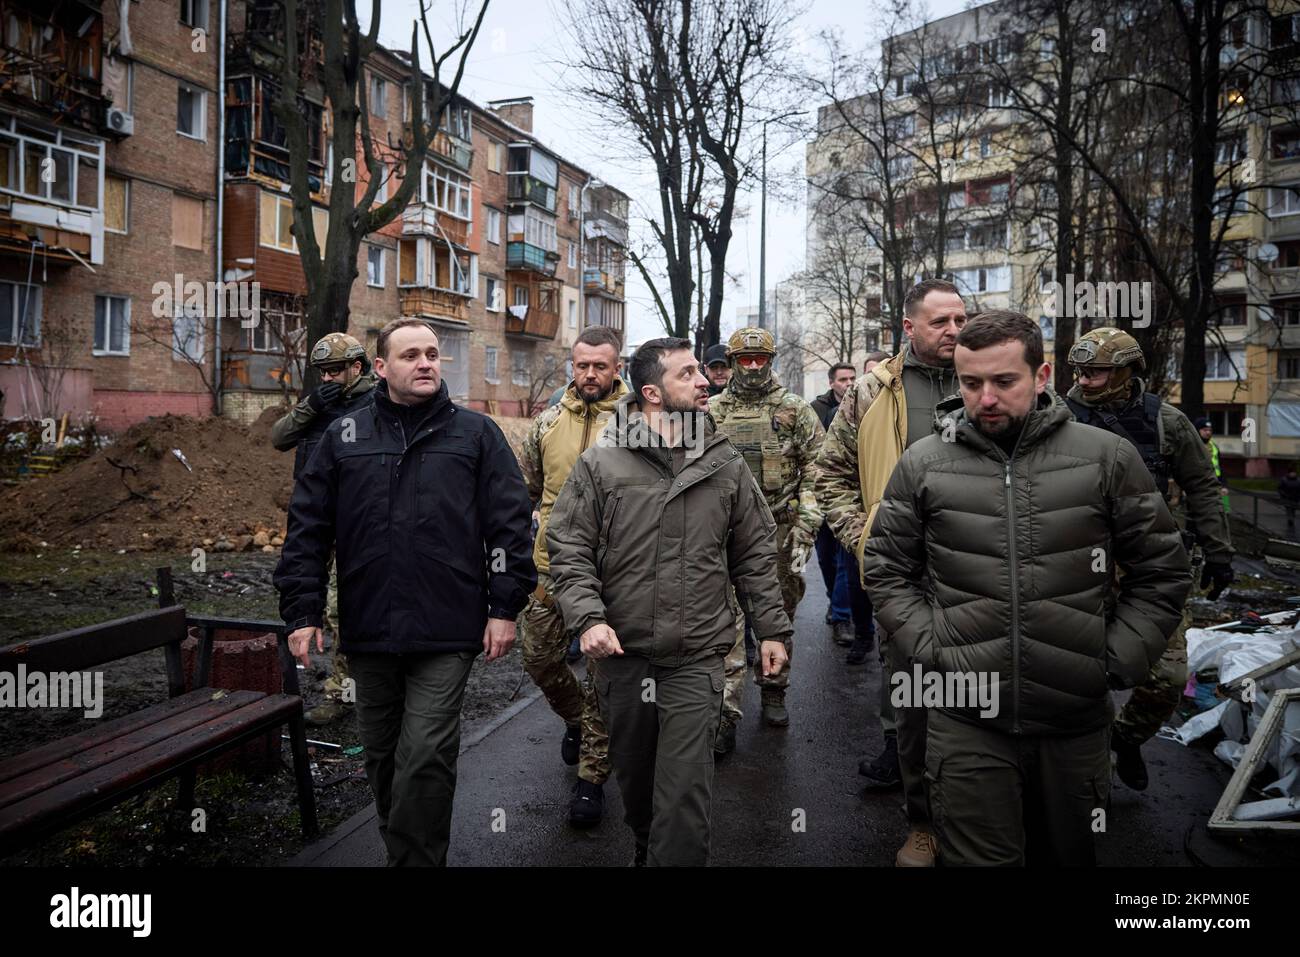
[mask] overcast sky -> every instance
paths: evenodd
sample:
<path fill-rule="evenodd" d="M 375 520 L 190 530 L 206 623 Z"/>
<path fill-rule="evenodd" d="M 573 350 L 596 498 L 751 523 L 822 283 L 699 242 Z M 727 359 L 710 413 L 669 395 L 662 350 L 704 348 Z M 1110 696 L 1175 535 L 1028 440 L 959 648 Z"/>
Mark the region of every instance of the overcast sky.
<path fill-rule="evenodd" d="M 645 219 L 658 199 L 650 161 L 614 156 L 608 144 L 619 132 L 598 124 L 581 102 L 565 91 L 563 58 L 570 42 L 550 0 L 491 0 L 483 27 L 467 65 L 460 91 L 483 107 L 491 100 L 522 96 L 534 97 L 534 132 L 543 143 L 599 178 L 626 192 L 632 198 L 630 227 L 634 236 L 646 235 Z M 791 41 L 800 58 L 813 72 L 824 55 L 822 31 L 839 30 L 846 47 L 863 48 L 878 6 L 862 0 L 812 0 Z M 759 197 L 756 189 L 752 195 L 739 197 L 727 267 L 739 284 L 728 284 L 722 316 L 723 334 L 735 328 L 737 308 L 758 302 L 759 248 Z M 767 284 L 769 288 L 803 266 L 805 221 L 802 188 L 786 199 L 768 198 Z M 626 290 L 629 340 L 635 342 L 662 333 L 649 291 L 629 263 Z M 417 0 L 383 0 L 380 42 L 401 49 L 409 48 L 412 20 L 418 16 Z M 769 177 L 783 172 L 797 184 L 802 180 L 804 144 L 769 128 Z M 967 8 L 966 0 L 929 0 L 929 20 Z M 436 0 L 431 25 L 452 23 L 445 12 L 461 0 Z M 818 104 L 810 101 L 806 121 L 812 124 Z M 666 282 L 660 279 L 662 293 L 667 296 Z"/>

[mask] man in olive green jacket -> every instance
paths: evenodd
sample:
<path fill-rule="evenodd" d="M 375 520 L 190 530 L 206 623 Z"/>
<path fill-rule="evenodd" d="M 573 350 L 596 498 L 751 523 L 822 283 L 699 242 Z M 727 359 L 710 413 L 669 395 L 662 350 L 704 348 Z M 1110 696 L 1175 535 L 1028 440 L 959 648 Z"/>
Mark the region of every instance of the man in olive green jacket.
<path fill-rule="evenodd" d="M 732 586 L 759 640 L 764 674 L 779 673 L 792 627 L 782 606 L 776 572 L 775 521 L 745 461 L 708 416 L 707 385 L 686 339 L 653 339 L 641 346 L 631 362 L 632 394 L 622 399 L 595 446 L 579 457 L 555 503 L 546 533 L 554 595 L 566 627 L 581 638 L 582 652 L 597 662 L 596 695 L 609 732 L 609 754 L 637 846 L 636 862 L 654 865 L 703 865 L 708 863 L 713 752 L 723 694 L 723 660 L 734 639 L 734 618 L 728 596 Z"/>
<path fill-rule="evenodd" d="M 1029 863 L 1093 864 L 1092 830 L 1105 812 L 1110 780 L 1108 734 L 1114 712 L 1109 689 L 1137 685 L 1163 652 L 1191 585 L 1188 559 L 1175 522 L 1134 446 L 1116 435 L 1074 422 L 1065 402 L 1045 389 L 1050 377 L 1037 324 L 1017 312 L 994 311 L 971 320 L 958 337 L 954 358 L 962 396 L 937 408 L 935 433 L 906 449 L 888 484 L 865 547 L 863 573 L 881 624 L 888 629 L 904 667 L 888 677 L 894 694 L 929 707 L 925 772 L 942 859 L 951 864 L 1024 864 L 1026 845 L 1035 853 Z"/>

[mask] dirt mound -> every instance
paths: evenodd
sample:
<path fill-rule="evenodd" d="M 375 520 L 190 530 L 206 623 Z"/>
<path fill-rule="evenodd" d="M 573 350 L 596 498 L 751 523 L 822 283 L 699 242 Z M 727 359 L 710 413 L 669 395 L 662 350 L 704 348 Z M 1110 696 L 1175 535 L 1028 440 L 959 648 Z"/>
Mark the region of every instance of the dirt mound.
<path fill-rule="evenodd" d="M 108 447 L 57 474 L 24 484 L 0 494 L 0 547 L 34 552 L 48 546 L 138 550 L 204 547 L 218 551 L 241 551 L 281 545 L 292 482 L 293 454 L 277 452 L 270 443 L 270 427 L 286 409 L 279 406 L 267 409 L 250 428 L 222 418 L 197 418 L 169 415 L 132 426 Z M 531 419 L 495 417 L 518 457 Z M 172 452 L 179 448 L 185 463 Z"/>
<path fill-rule="evenodd" d="M 251 429 L 222 418 L 201 419 L 169 415 L 132 426 L 108 447 L 60 473 L 9 490 L 0 497 L 0 546 L 27 550 L 40 549 L 42 540 L 50 545 L 132 549 L 212 547 L 219 551 L 247 549 L 280 543 L 292 480 L 293 455 L 276 451 L 269 443 L 269 421 L 277 410 L 268 410 Z M 185 462 L 172 452 L 178 448 Z"/>

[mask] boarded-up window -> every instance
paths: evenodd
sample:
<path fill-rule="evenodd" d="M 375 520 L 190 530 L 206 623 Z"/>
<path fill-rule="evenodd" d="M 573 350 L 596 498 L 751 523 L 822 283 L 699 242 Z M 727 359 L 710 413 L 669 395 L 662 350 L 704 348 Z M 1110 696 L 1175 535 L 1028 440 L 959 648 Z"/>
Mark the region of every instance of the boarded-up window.
<path fill-rule="evenodd" d="M 422 251 L 419 240 L 399 240 L 399 285 L 410 286 L 418 284 L 421 272 L 422 258 L 420 254 Z"/>
<path fill-rule="evenodd" d="M 105 228 L 111 231 L 124 233 L 128 232 L 129 220 L 129 185 L 127 180 L 113 176 L 105 176 L 105 201 L 104 206 Z"/>
<path fill-rule="evenodd" d="M 276 244 L 276 228 L 277 218 L 276 209 L 277 199 L 273 194 L 263 191 L 260 195 L 260 219 L 259 240 L 261 244 L 273 246 Z"/>
<path fill-rule="evenodd" d="M 194 249 L 202 249 L 203 227 L 203 201 L 174 193 L 172 207 L 173 245 Z"/>
<path fill-rule="evenodd" d="M 498 150 L 498 143 L 489 140 L 487 155 L 487 167 L 490 172 L 495 172 L 499 173 L 501 171 Z"/>

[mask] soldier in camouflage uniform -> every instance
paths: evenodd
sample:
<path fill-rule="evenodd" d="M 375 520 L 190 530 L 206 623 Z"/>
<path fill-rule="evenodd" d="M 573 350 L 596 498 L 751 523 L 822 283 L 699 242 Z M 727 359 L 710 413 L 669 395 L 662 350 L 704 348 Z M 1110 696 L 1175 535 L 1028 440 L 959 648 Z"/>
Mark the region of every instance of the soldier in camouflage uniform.
<path fill-rule="evenodd" d="M 782 387 L 773 376 L 774 340 L 770 332 L 749 326 L 731 335 L 726 353 L 733 371 L 725 390 L 708 401 L 717 426 L 743 454 L 777 522 L 778 573 L 785 610 L 791 621 L 806 588 L 802 573 L 823 518 L 813 493 L 814 463 L 825 433 L 814 410 L 805 400 Z M 745 664 L 743 615 L 737 615 L 737 639 L 725 662 L 726 680 L 721 722 L 715 752 L 725 753 L 734 747 L 736 725 L 743 716 L 739 704 Z M 790 722 L 784 701 L 790 667 L 768 678 L 755 669 L 755 681 L 761 689 L 762 719 L 771 726 L 786 726 Z M 791 642 L 787 641 L 786 656 L 792 658 Z"/>
<path fill-rule="evenodd" d="M 1180 490 L 1186 521 L 1185 543 L 1202 551 L 1205 564 L 1200 588 L 1214 585 L 1209 597 L 1214 598 L 1233 581 L 1231 538 L 1212 461 L 1194 426 L 1182 412 L 1147 391 L 1139 374 L 1145 371 L 1145 359 L 1138 343 L 1130 334 L 1116 328 L 1098 328 L 1081 337 L 1068 356 L 1078 381 L 1065 399 L 1078 421 L 1106 429 L 1129 440 L 1138 450 L 1167 502 L 1171 496 L 1171 482 Z M 1187 679 L 1186 629 L 1190 618 L 1185 609 L 1182 622 L 1171 637 L 1163 656 L 1153 667 L 1147 681 L 1136 688 L 1112 726 L 1112 746 L 1120 779 L 1133 790 L 1145 790 L 1149 780 L 1139 747 L 1154 734 L 1177 706 Z"/>
<path fill-rule="evenodd" d="M 335 420 L 372 401 L 377 377 L 360 342 L 346 333 L 332 332 L 321 338 L 310 352 L 309 363 L 320 372 L 321 385 L 305 394 L 291 410 L 274 423 L 271 433 L 272 444 L 280 451 L 295 450 L 294 476 L 295 480 L 305 466 L 326 428 Z M 331 558 L 323 625 L 334 637 L 331 653 L 332 673 L 323 686 L 327 699 L 306 713 L 308 723 L 321 727 L 336 719 L 354 698 L 346 693 L 348 674 L 347 658 L 339 651 L 336 570 Z"/>
<path fill-rule="evenodd" d="M 538 415 L 524 442 L 520 464 L 528 489 L 539 515 L 533 558 L 538 571 L 538 587 L 519 619 L 524 668 L 566 726 L 561 748 L 562 761 L 578 765 L 578 777 L 569 811 L 570 825 L 585 828 L 603 819 L 603 785 L 610 775 L 607 729 L 599 710 L 594 683 L 597 663 L 588 659 L 586 680 L 580 684 L 566 660 L 570 637 L 555 601 L 549 567 L 546 532 L 554 503 L 579 457 L 597 441 L 609 417 L 628 390 L 617 374 L 620 368 L 618 335 L 608 327 L 596 326 L 583 331 L 572 348 L 574 379 L 567 385 L 560 401 Z"/>

